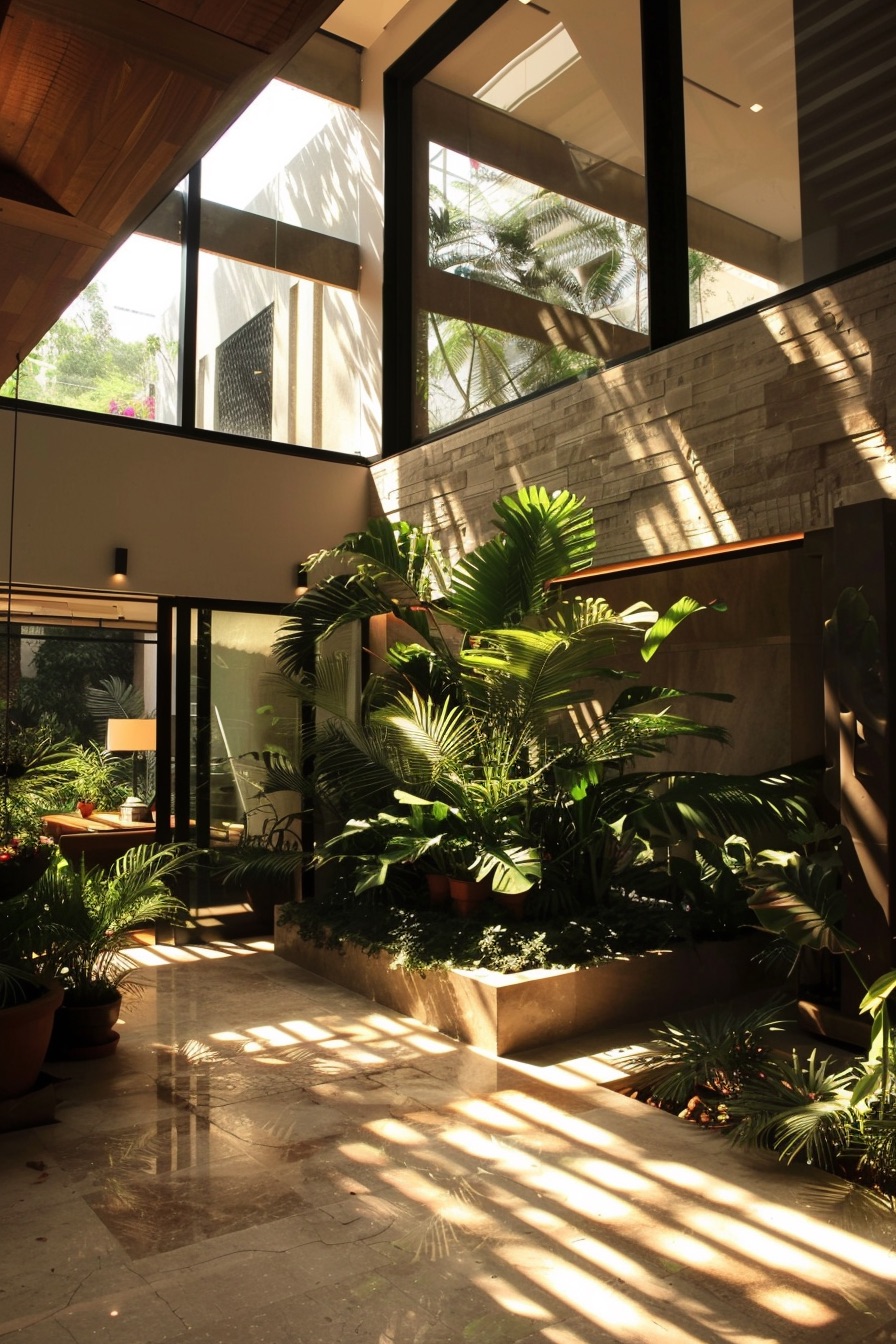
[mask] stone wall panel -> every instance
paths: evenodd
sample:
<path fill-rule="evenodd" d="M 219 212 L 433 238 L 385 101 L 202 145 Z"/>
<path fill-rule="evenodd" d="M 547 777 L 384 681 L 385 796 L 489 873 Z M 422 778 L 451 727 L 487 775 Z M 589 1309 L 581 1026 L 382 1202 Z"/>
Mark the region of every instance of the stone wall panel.
<path fill-rule="evenodd" d="M 598 563 L 664 554 L 726 540 L 774 535 L 831 526 L 833 509 L 839 502 L 896 495 L 896 463 L 886 430 L 896 396 L 896 262 L 732 321 L 661 351 L 649 353 L 466 426 L 373 467 L 371 510 L 435 522 L 446 529 L 447 544 L 473 544 L 491 533 L 491 502 L 497 495 L 529 483 L 576 490 L 595 505 L 602 530 Z"/>

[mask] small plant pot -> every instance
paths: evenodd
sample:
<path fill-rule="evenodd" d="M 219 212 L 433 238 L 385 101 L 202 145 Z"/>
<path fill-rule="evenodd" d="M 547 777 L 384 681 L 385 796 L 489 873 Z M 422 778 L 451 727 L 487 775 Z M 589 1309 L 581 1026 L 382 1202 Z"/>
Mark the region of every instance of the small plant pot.
<path fill-rule="evenodd" d="M 121 998 L 119 993 L 115 998 L 104 1003 L 85 1005 L 71 1005 L 63 1003 L 56 1011 L 47 1057 L 56 1060 L 66 1059 L 70 1060 L 100 1058 L 113 1053 L 117 1047 L 119 1035 L 114 1028 L 120 1014 Z"/>
<path fill-rule="evenodd" d="M 475 881 L 471 879 L 450 877 L 449 882 L 449 887 L 452 904 L 456 914 L 463 918 L 468 918 L 478 909 L 491 893 L 491 883 L 487 881 Z"/>
<path fill-rule="evenodd" d="M 511 919 L 518 920 L 523 917 L 527 896 L 526 892 L 513 893 L 493 892 L 494 899 L 505 911 Z"/>
<path fill-rule="evenodd" d="M 425 876 L 429 894 L 430 905 L 436 907 L 445 906 L 450 900 L 450 888 L 448 875 L 441 873 L 427 873 Z"/>
<path fill-rule="evenodd" d="M 85 801 L 77 801 L 76 808 L 78 812 L 83 819 L 87 819 L 91 816 L 95 809 L 95 805 L 93 802 Z"/>

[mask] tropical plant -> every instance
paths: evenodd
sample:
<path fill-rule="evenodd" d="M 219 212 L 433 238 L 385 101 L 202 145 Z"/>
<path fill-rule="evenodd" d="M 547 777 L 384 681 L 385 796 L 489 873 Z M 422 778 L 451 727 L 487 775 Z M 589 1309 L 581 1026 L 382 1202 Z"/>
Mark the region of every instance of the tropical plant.
<path fill-rule="evenodd" d="M 859 1009 L 871 1016 L 871 1042 L 867 1057 L 853 1062 L 818 1056 L 814 1049 L 805 1060 L 795 1051 L 775 1053 L 768 1032 L 780 1030 L 779 1005 L 739 1015 L 733 1010 L 695 1021 L 665 1024 L 652 1044 L 663 1065 L 649 1089 L 658 1100 L 686 1106 L 682 1114 L 695 1115 L 687 1101 L 696 1097 L 702 1113 L 727 1126 L 736 1145 L 766 1148 L 787 1164 L 799 1159 L 868 1186 L 896 1208 L 896 1059 L 889 999 L 896 986 L 896 970 L 887 971 L 870 985 L 864 984 L 854 942 L 842 930 L 843 902 L 835 851 L 822 848 L 814 856 L 802 851 L 763 851 L 748 863 L 749 903 L 765 931 L 800 952 L 807 949 L 841 957 L 866 990 Z"/>
<path fill-rule="evenodd" d="M 644 768 L 680 737 L 695 736 L 724 743 L 725 732 L 675 712 L 684 693 L 667 687 L 628 686 L 604 710 L 589 704 L 587 732 L 577 727 L 570 713 L 594 699 L 594 682 L 629 678 L 613 664 L 620 649 L 636 649 L 647 663 L 680 622 L 704 608 L 692 598 L 683 598 L 661 617 L 640 602 L 617 614 L 600 598 L 567 597 L 550 581 L 588 567 L 596 540 L 591 510 L 571 494 L 530 487 L 495 504 L 498 534 L 451 565 L 432 535 L 405 522 L 378 519 L 308 563 L 338 560 L 350 568 L 326 578 L 293 604 L 274 649 L 299 694 L 327 713 L 304 751 L 314 768 L 300 792 L 314 795 L 335 820 L 335 833 L 318 849 L 317 862 L 338 861 L 355 869 L 357 891 L 385 883 L 393 866 L 431 853 L 437 836 L 451 845 L 452 860 L 505 893 L 538 887 L 538 898 L 550 903 L 571 886 L 571 905 L 608 906 L 661 883 L 670 892 L 670 872 L 688 865 L 696 885 L 706 856 L 688 859 L 674 851 L 682 840 L 714 842 L 716 857 L 732 833 L 751 839 L 806 822 L 811 811 L 793 777 L 784 772 L 761 778 L 686 774 Z M 305 671 L 319 641 L 350 622 L 379 616 L 398 617 L 417 639 L 389 647 L 383 668 L 366 686 L 359 722 L 348 711 L 346 659 L 321 657 L 314 678 Z M 656 858 L 656 845 L 673 850 Z"/>
<path fill-rule="evenodd" d="M 8 719 L 0 752 L 0 856 L 5 852 L 9 858 L 0 862 L 8 863 L 16 854 L 20 859 L 40 843 L 43 816 L 50 808 L 59 790 L 70 784 L 74 777 L 73 743 L 56 738 L 51 728 L 44 726 L 26 728 Z"/>
<path fill-rule="evenodd" d="M 73 747 L 70 759 L 72 777 L 54 798 L 51 811 L 71 811 L 79 800 L 91 803 L 100 811 L 116 809 L 128 794 L 130 785 L 130 772 L 125 761 L 113 755 L 93 741 L 87 745 Z"/>
<path fill-rule="evenodd" d="M 186 843 L 165 846 L 143 845 L 131 848 L 121 855 L 110 870 L 86 867 L 83 856 L 77 867 L 58 854 L 51 866 L 29 891 L 2 907 L 2 919 L 15 926 L 17 947 L 27 949 L 31 967 L 40 975 L 61 981 L 65 988 L 65 1002 L 73 1006 L 100 1003 L 112 999 L 135 966 L 123 953 L 133 942 L 133 930 L 158 919 L 177 919 L 185 910 L 183 903 L 170 892 L 168 884 L 195 862 L 196 850 Z"/>

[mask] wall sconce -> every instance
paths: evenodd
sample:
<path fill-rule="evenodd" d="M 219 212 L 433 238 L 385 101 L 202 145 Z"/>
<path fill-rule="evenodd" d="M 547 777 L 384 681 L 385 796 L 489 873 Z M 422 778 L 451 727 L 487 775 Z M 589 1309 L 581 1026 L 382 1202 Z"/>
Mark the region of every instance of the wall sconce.
<path fill-rule="evenodd" d="M 299 597 L 305 594 L 308 589 L 308 575 L 307 571 L 303 565 L 300 564 L 296 566 L 295 575 L 295 595 Z"/>
<path fill-rule="evenodd" d="M 124 547 L 116 547 L 114 551 L 114 561 L 113 576 L 117 578 L 123 578 L 127 576 L 128 566 L 128 550 Z"/>

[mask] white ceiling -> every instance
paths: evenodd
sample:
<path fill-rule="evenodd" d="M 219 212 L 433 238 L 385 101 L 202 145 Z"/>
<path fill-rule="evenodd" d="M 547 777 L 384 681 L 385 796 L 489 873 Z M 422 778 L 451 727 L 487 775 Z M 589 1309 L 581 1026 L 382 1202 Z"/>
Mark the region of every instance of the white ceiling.
<path fill-rule="evenodd" d="M 799 238 L 801 229 L 795 83 L 791 0 L 755 0 L 747 7 L 739 0 L 682 0 L 688 153 L 688 194 L 787 240 Z M 512 115 L 599 157 L 643 174 L 643 133 L 638 0 L 540 0 L 538 5 L 511 0 L 431 73 L 434 81 L 471 98 L 512 67 L 515 79 L 505 85 L 519 89 L 519 78 L 530 78 L 530 92 L 513 102 Z M 328 30 L 368 47 L 405 5 L 401 0 L 345 0 L 327 23 Z M 538 57 L 538 44 L 561 24 L 577 49 L 579 59 L 550 75 Z M 752 103 L 762 103 L 762 112 L 749 111 Z"/>
<path fill-rule="evenodd" d="M 397 13 L 406 7 L 408 0 L 343 0 L 343 2 L 325 22 L 324 27 L 326 31 L 366 49 L 374 43 Z"/>

